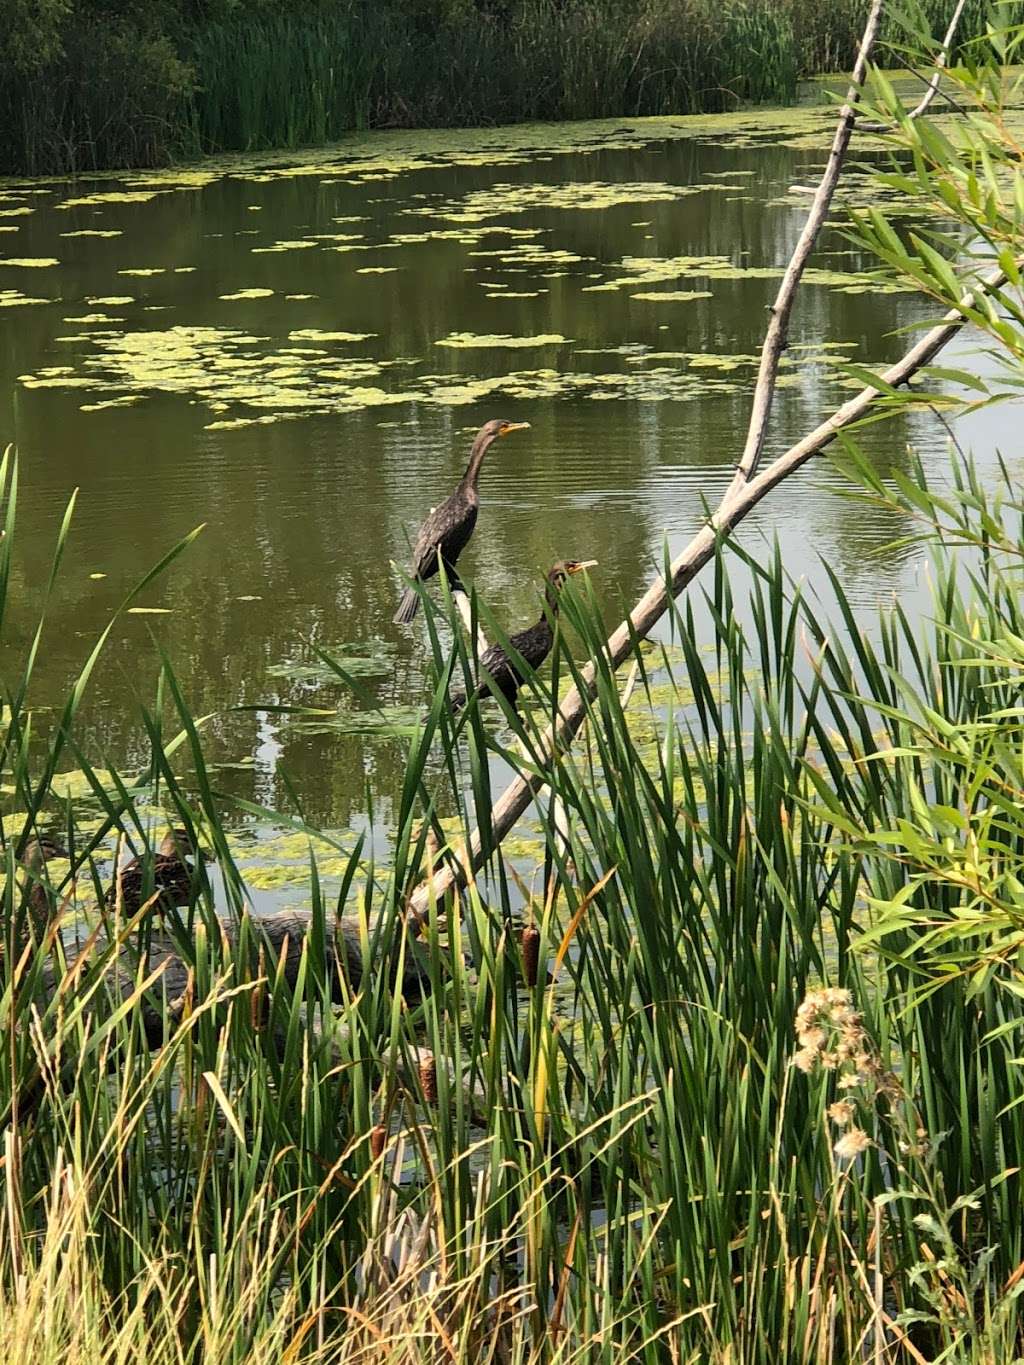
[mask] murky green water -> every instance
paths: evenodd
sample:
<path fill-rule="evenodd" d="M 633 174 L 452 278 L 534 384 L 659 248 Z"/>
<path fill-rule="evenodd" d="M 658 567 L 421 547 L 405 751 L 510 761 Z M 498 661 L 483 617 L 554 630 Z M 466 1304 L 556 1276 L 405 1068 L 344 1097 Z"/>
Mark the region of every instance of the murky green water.
<path fill-rule="evenodd" d="M 660 561 L 664 535 L 677 547 L 699 523 L 702 498 L 714 502 L 740 450 L 766 309 L 798 232 L 832 121 L 825 109 L 784 113 L 439 134 L 375 135 L 312 157 L 215 164 L 198 172 L 0 186 L 0 437 L 16 440 L 24 463 L 17 627 L 27 633 L 45 579 L 53 536 L 70 489 L 82 488 L 60 593 L 52 609 L 36 699 L 56 701 L 121 594 L 177 539 L 202 521 L 207 529 L 143 603 L 162 612 L 126 618 L 110 643 L 87 716 L 93 752 L 130 771 L 143 749 L 137 702 L 151 702 L 157 668 L 150 632 L 168 648 L 196 713 L 217 712 L 208 728 L 223 787 L 267 804 L 282 803 L 282 769 L 302 796 L 308 818 L 336 828 L 364 822 L 369 789 L 382 826 L 400 780 L 403 746 L 391 738 L 299 732 L 270 713 L 231 706 L 341 700 L 341 691 L 296 678 L 289 666 L 311 662 L 311 646 L 347 646 L 369 660 L 364 684 L 382 705 L 422 697 L 422 620 L 410 634 L 390 624 L 407 538 L 458 478 L 473 430 L 495 414 L 531 422 L 533 428 L 496 448 L 484 469 L 479 529 L 462 562 L 465 574 L 511 627 L 534 617 L 538 576 L 558 556 L 594 558 L 610 621 L 635 599 Z M 842 360 L 878 364 L 901 353 L 897 330 L 929 314 L 927 301 L 863 283 L 864 261 L 835 230 L 825 240 L 793 321 L 789 366 L 776 409 L 772 447 L 782 448 L 843 399 Z M 914 589 L 915 563 L 883 548 L 902 528 L 874 522 L 845 498 L 825 461 L 796 479 L 746 526 L 745 541 L 779 535 L 792 571 L 820 580 L 816 557 L 826 554 L 865 611 L 895 587 Z M 868 435 L 879 460 L 901 462 L 907 441 L 938 456 L 945 436 L 924 416 Z M 1011 419 L 998 409 L 970 432 L 984 453 Z M 848 197 L 866 194 L 865 177 L 853 176 Z"/>

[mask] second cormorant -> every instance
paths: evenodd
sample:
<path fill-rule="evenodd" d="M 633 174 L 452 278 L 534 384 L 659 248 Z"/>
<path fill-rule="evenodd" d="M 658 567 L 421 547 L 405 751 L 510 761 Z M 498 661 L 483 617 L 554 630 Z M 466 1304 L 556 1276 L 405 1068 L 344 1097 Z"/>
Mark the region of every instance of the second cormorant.
<path fill-rule="evenodd" d="M 499 644 L 491 645 L 479 659 L 481 681 L 474 693 L 478 696 L 501 693 L 515 707 L 519 687 L 525 679 L 519 657 L 533 670 L 537 669 L 551 651 L 554 641 L 561 589 L 569 577 L 596 565 L 596 560 L 582 561 L 558 561 L 547 575 L 544 609 L 537 623 L 510 636 L 509 643 L 517 657 L 513 657 Z M 452 695 L 451 704 L 456 711 L 466 704 L 466 693 L 458 692 Z"/>

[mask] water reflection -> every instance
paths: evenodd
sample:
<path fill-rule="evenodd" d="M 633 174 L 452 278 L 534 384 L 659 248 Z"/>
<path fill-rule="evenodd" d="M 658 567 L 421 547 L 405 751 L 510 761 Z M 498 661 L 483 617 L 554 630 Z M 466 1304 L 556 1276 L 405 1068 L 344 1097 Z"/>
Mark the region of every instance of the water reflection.
<path fill-rule="evenodd" d="M 311 820 L 338 827 L 364 821 L 369 792 L 383 821 L 402 777 L 403 744 L 364 736 L 314 736 L 283 728 L 262 705 L 309 700 L 309 690 L 267 672 L 320 646 L 383 639 L 396 642 L 393 672 L 364 685 L 384 705 L 423 695 L 422 623 L 408 635 L 390 624 L 409 535 L 461 474 L 473 430 L 495 414 L 531 422 L 532 430 L 487 461 L 478 531 L 462 561 L 467 576 L 509 624 L 533 618 L 539 575 L 557 557 L 596 558 L 609 622 L 632 602 L 661 563 L 664 539 L 678 550 L 727 482 L 744 434 L 753 368 L 695 367 L 679 356 L 755 355 L 776 280 L 759 277 L 684 278 L 647 289 L 708 291 L 712 297 L 661 302 L 636 299 L 628 286 L 602 290 L 630 257 L 727 257 L 738 266 L 781 267 L 802 225 L 801 207 L 785 191 L 812 176 L 822 149 L 714 144 L 704 135 L 575 153 L 543 148 L 511 164 L 412 168 L 381 182 L 355 182 L 328 165 L 319 174 L 214 177 L 207 185 L 138 202 L 111 200 L 60 208 L 78 189 L 55 182 L 2 244 L 10 257 L 59 257 L 59 267 L 5 271 L 1 284 L 54 302 L 5 310 L 0 339 L 0 432 L 18 440 L 24 478 L 14 627 L 26 645 L 61 511 L 71 487 L 82 491 L 37 678 L 40 699 L 57 700 L 110 612 L 148 565 L 200 522 L 206 530 L 142 601 L 171 614 L 126 617 L 111 640 L 84 719 L 89 749 L 130 770 L 143 756 L 137 704 L 152 705 L 157 666 L 152 635 L 169 651 L 195 712 L 207 714 L 212 757 L 246 764 L 219 774 L 220 786 L 267 804 L 284 799 L 277 768 L 286 769 Z M 825 554 L 864 613 L 895 587 L 914 586 L 914 552 L 884 549 L 907 528 L 852 508 L 824 459 L 748 520 L 741 535 L 749 545 L 777 537 L 792 574 L 820 583 L 819 555 Z M 791 332 L 795 363 L 778 398 L 769 454 L 817 423 L 845 394 L 819 343 L 846 341 L 859 362 L 881 364 L 901 353 L 900 329 L 929 313 L 927 305 L 907 294 L 848 294 L 820 285 L 803 290 Z M 700 191 L 657 202 L 503 211 L 527 187 L 643 183 Z M 863 440 L 885 467 L 904 465 L 906 445 L 937 453 L 946 436 L 925 413 L 866 430 Z M 269 366 L 313 405 L 290 411 L 217 400 L 226 379 L 266 386 Z M 211 348 L 167 379 L 170 328 L 209 329 Z M 452 332 L 568 338 L 564 343 L 525 348 L 436 346 Z M 595 400 L 601 389 L 569 382 L 579 376 L 622 376 L 650 397 Z M 816 264 L 849 273 L 866 264 L 832 233 Z M 983 450 L 994 445 L 1009 418 L 996 414 L 975 430 Z M 34 388 L 19 380 L 58 368 L 76 384 Z M 309 332 L 371 334 L 364 343 L 294 339 Z M 474 401 L 474 387 L 513 373 L 526 377 Z M 367 381 L 336 379 L 354 359 L 378 369 Z M 210 425 L 256 415 L 272 420 L 235 428 Z M 461 221 L 467 203 L 486 206 L 484 219 Z M 656 401 L 681 375 L 690 388 Z M 96 404 L 136 396 L 138 405 L 96 408 Z M 99 228 L 121 236 L 62 236 Z"/>

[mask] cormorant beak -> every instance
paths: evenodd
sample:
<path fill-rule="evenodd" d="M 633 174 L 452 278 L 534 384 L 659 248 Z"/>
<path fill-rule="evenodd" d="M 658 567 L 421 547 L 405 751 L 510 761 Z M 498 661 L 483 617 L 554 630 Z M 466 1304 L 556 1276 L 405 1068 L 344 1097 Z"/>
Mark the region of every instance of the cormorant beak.
<path fill-rule="evenodd" d="M 567 571 L 570 575 L 574 575 L 590 568 L 598 566 L 598 561 L 594 560 L 582 561 L 574 562 L 567 566 Z"/>
<path fill-rule="evenodd" d="M 529 429 L 531 423 L 525 422 L 518 422 L 512 423 L 511 422 L 503 425 L 499 432 L 499 436 L 504 437 L 515 431 Z"/>

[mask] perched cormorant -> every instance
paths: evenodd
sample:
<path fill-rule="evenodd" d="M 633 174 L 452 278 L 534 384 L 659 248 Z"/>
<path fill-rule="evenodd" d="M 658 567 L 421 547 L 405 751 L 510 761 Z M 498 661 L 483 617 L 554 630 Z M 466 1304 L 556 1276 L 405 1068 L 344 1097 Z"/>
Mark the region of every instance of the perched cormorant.
<path fill-rule="evenodd" d="M 443 560 L 448 578 L 454 587 L 460 582 L 454 568 L 459 555 L 470 539 L 476 523 L 479 506 L 477 483 L 484 456 L 495 439 L 529 427 L 529 423 L 497 419 L 487 422 L 477 433 L 464 476 L 453 493 L 429 514 L 421 527 L 414 546 L 410 576 L 423 583 L 438 573 L 439 561 Z M 419 606 L 419 598 L 414 585 L 406 588 L 393 621 L 404 625 L 412 620 Z"/>
<path fill-rule="evenodd" d="M 105 898 L 108 907 L 115 907 L 120 891 L 125 912 L 133 916 L 153 894 L 161 906 L 188 906 L 195 882 L 195 867 L 188 859 L 203 857 L 187 829 L 178 826 L 165 835 L 152 862 L 151 876 L 148 880 L 145 858 L 137 857 L 128 862 L 117 872 Z"/>
<path fill-rule="evenodd" d="M 510 636 L 508 641 L 516 653 L 535 671 L 548 655 L 553 645 L 561 590 L 567 578 L 595 565 L 597 560 L 582 561 L 558 561 L 547 575 L 544 609 L 537 623 Z M 481 680 L 474 695 L 501 693 L 515 707 L 518 690 L 524 679 L 520 663 L 512 659 L 501 645 L 495 644 L 489 647 L 479 659 Z M 460 709 L 466 702 L 466 694 L 458 691 L 451 698 L 452 709 Z"/>

